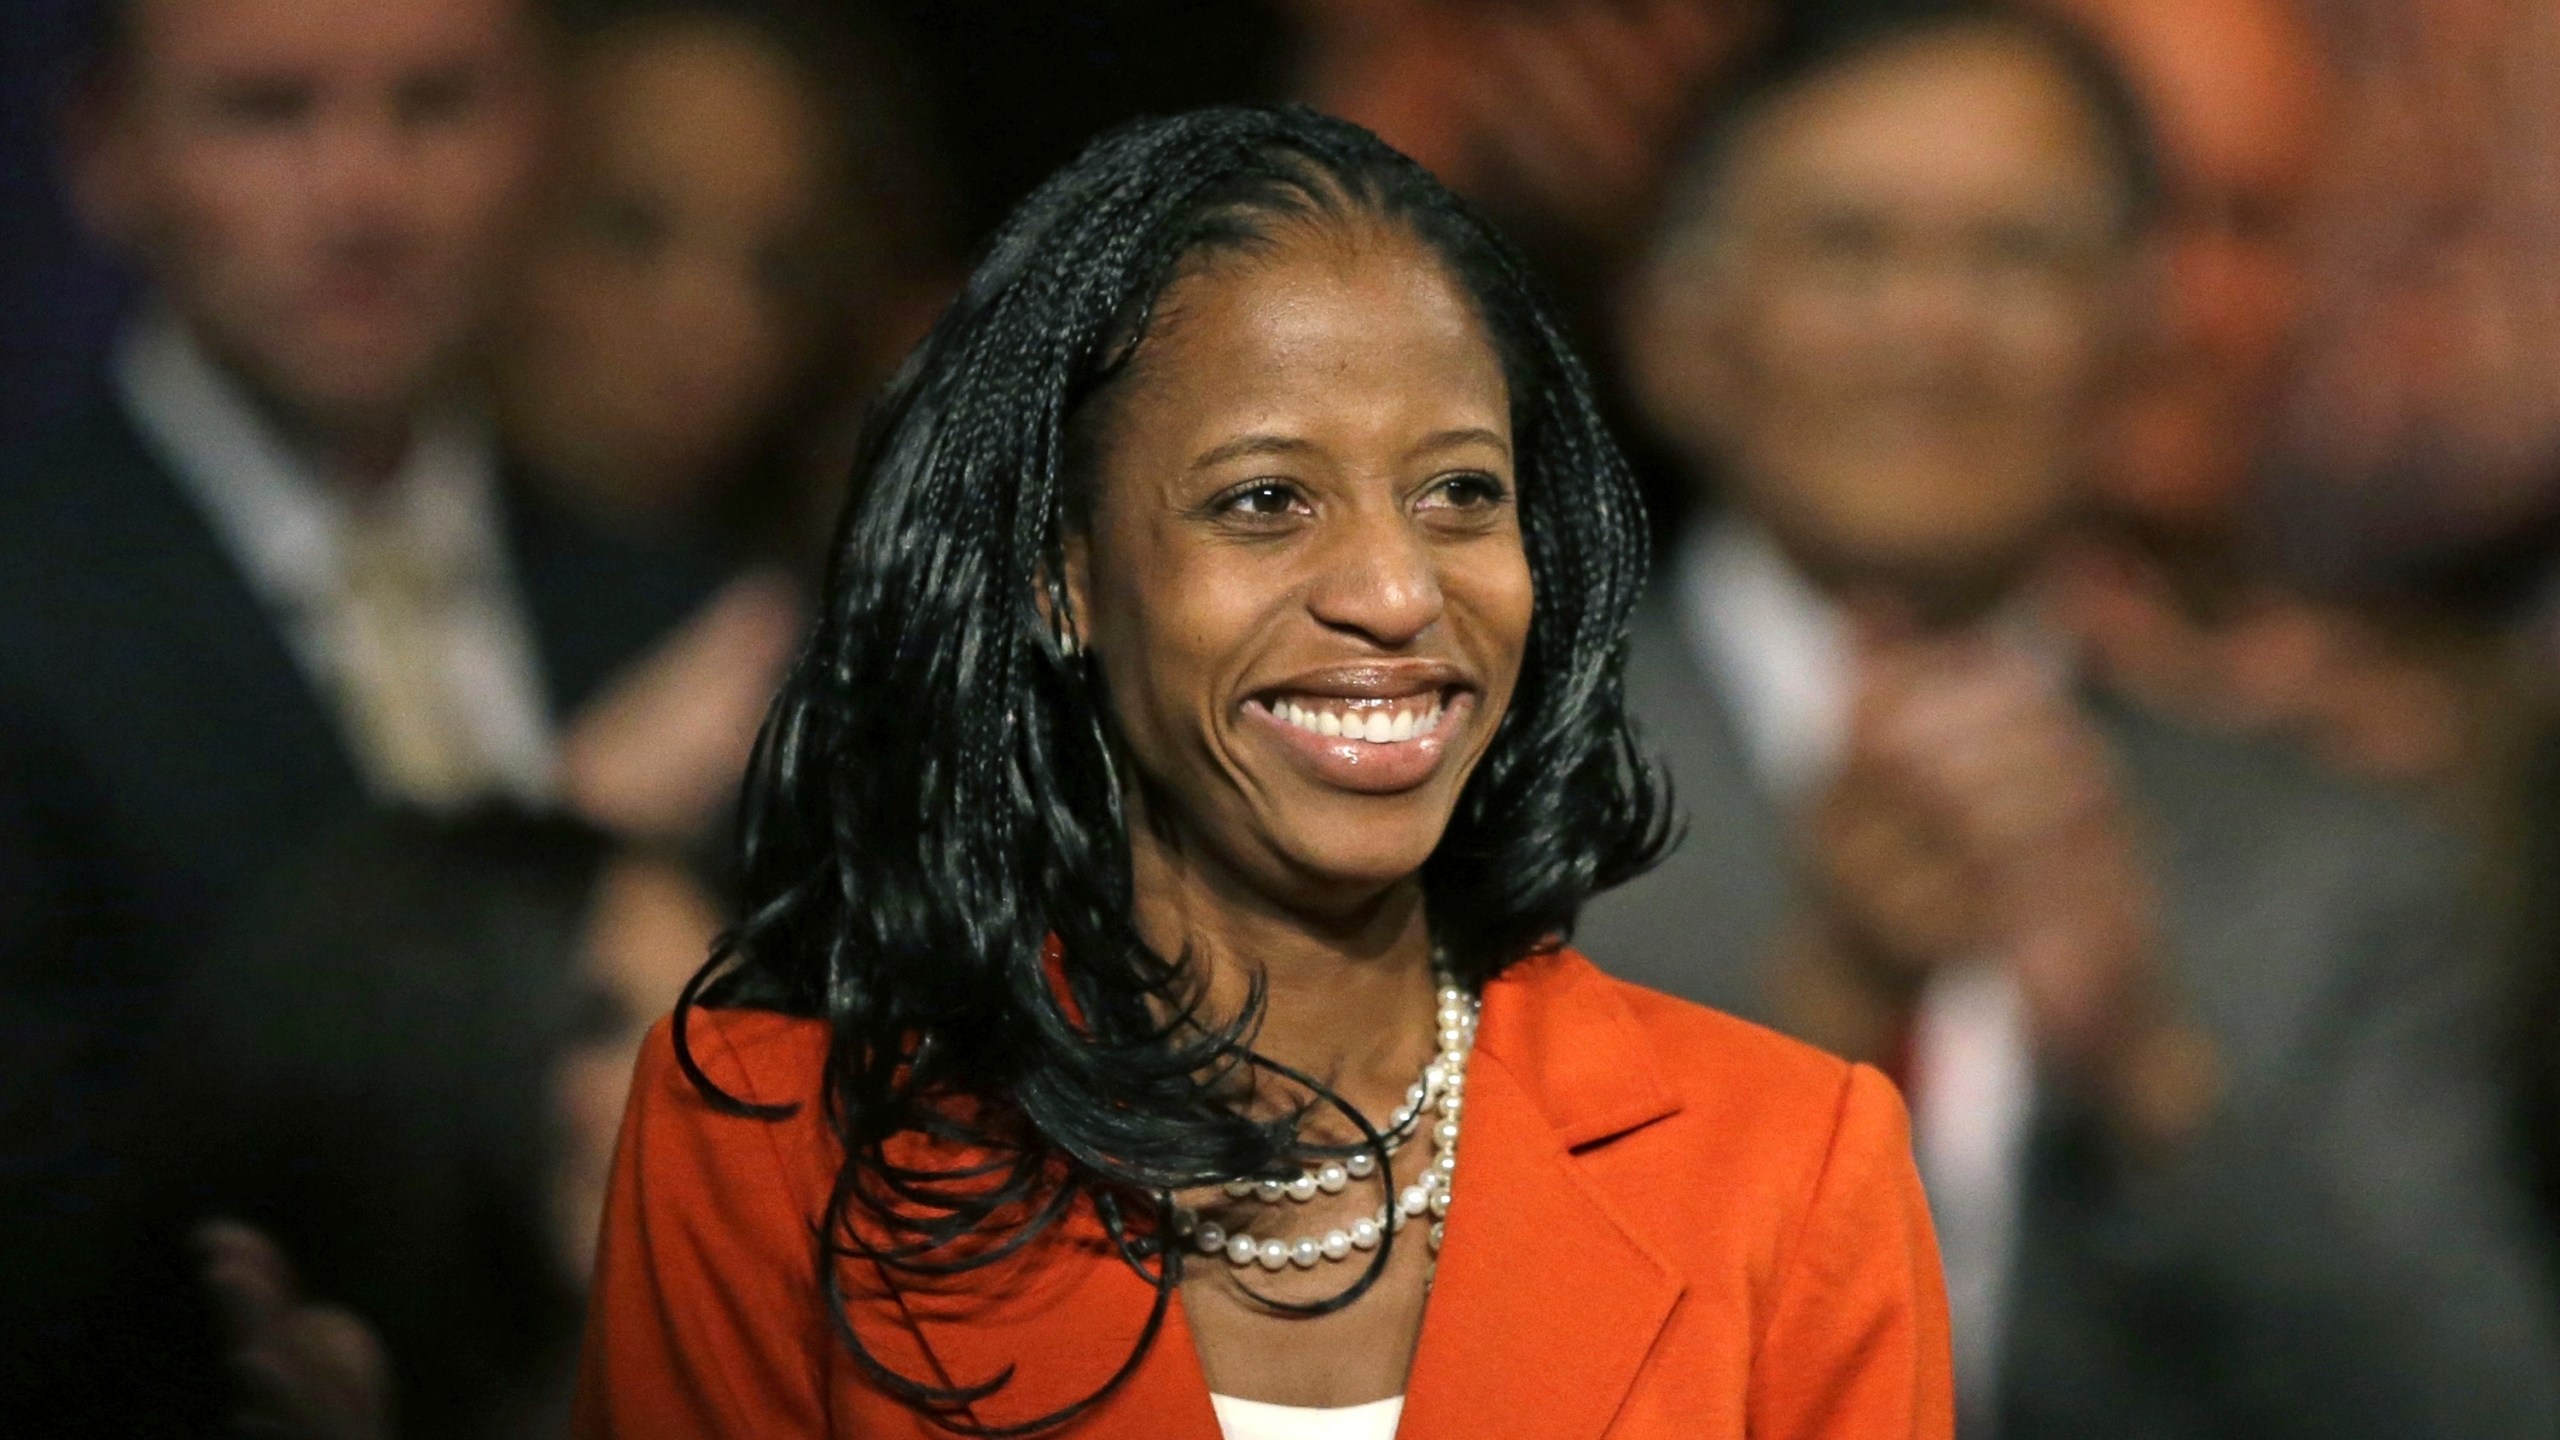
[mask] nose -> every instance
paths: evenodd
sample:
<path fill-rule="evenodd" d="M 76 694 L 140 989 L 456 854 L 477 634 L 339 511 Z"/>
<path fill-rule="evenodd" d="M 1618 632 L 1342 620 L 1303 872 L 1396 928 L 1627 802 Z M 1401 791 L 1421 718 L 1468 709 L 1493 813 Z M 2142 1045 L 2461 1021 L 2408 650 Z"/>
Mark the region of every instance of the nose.
<path fill-rule="evenodd" d="M 388 118 L 349 104 L 328 106 L 316 121 L 312 138 L 311 177 L 314 197 L 330 234 L 342 243 L 380 243 L 401 215 L 418 180 L 408 140 Z"/>
<path fill-rule="evenodd" d="M 1320 553 L 1320 569 L 1308 594 L 1309 612 L 1329 629 L 1356 636 L 1383 650 L 1401 650 L 1421 638 L 1441 617 L 1445 604 L 1437 555 L 1427 539 L 1397 505 L 1364 506 L 1337 518 Z"/>

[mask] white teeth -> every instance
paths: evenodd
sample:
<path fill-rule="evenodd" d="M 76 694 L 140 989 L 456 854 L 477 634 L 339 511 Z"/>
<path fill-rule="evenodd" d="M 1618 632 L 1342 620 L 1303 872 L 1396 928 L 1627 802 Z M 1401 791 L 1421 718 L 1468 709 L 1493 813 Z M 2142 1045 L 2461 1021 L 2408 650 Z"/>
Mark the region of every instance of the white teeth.
<path fill-rule="evenodd" d="M 1276 700 L 1270 707 L 1273 716 L 1292 726 L 1329 738 L 1349 738 L 1376 744 L 1404 742 L 1437 731 L 1443 716 L 1443 706 L 1435 697 L 1427 710 L 1354 710 L 1312 709 L 1290 700 Z"/>

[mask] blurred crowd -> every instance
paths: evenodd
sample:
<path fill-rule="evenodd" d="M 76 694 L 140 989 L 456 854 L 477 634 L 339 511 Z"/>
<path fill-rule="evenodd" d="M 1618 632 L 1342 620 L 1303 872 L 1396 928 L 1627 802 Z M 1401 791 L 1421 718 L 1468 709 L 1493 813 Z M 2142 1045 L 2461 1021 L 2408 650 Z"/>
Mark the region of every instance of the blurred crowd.
<path fill-rule="evenodd" d="M 727 812 L 824 559 L 863 410 L 1013 199 L 1112 120 L 1218 100 L 1302 100 L 1378 129 L 1520 237 L 1575 315 L 1655 502 L 1656 583 L 1629 641 L 1628 700 L 1675 782 L 1687 839 L 1665 868 L 1596 904 L 1575 940 L 1603 966 L 1880 1064 L 1904 1086 L 1948 1269 L 1966 1438 L 2560 1434 L 2560 98 L 2560 10 L 2537 0 L 1298 0 L 1223 6 L 823 0 L 27 0 L 3 84 L 8 321 L 0 365 L 0 1402 L 47 1434 L 532 1435 L 559 1429 L 594 1216 L 633 1053 L 722 929 Z"/>

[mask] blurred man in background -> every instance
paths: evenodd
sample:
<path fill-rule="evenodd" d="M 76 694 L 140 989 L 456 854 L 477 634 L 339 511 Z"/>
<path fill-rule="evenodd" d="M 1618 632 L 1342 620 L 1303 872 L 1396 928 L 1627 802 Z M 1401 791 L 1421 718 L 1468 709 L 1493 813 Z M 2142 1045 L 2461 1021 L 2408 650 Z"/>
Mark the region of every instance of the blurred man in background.
<path fill-rule="evenodd" d="M 1635 390 L 1695 473 L 1727 480 L 1731 514 L 1688 539 L 1635 632 L 1628 691 L 1691 816 L 1687 842 L 1659 872 L 1595 906 L 1577 941 L 1628 977 L 1775 1022 L 1903 1077 L 1947 1262 L 1967 1433 L 2011 1436 L 2548 1434 L 2560 1420 L 2559 1349 L 2499 1116 L 2445 849 L 2393 810 L 2286 761 L 2082 699 L 2068 647 L 2038 614 L 2038 562 L 2084 501 L 2095 424 L 2125 366 L 2142 229 L 2156 194 L 2146 137 L 2130 92 L 2077 35 L 2011 13 L 1955 8 L 1803 24 L 1716 118 L 1683 173 L 1629 310 Z"/>
<path fill-rule="evenodd" d="M 384 798 L 448 808 L 484 795 L 551 792 L 561 722 L 701 600 L 702 576 L 583 529 L 503 488 L 464 379 L 539 137 L 543 76 L 539 26 L 523 0 L 121 0 L 78 111 L 71 168 L 85 218 L 141 269 L 152 292 L 93 404 L 8 460 L 0 481 L 0 1024 L 8 1037 L 0 1129 L 1 1222 L 32 1258 L 4 1288 L 53 1323 L 100 1246 L 81 1232 L 125 1165 L 95 1127 L 152 1033 L 160 999 L 194 946 L 275 857 L 325 823 Z"/>

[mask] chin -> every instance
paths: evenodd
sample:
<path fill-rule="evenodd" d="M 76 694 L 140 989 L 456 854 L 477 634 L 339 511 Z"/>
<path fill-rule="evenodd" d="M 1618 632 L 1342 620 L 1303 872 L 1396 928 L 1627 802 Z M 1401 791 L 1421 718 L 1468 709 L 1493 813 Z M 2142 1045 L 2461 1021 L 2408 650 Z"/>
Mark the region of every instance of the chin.
<path fill-rule="evenodd" d="M 1380 816 L 1354 816 L 1297 826 L 1279 848 L 1293 869 L 1330 892 L 1324 897 L 1348 901 L 1364 899 L 1416 876 L 1433 853 L 1446 829 L 1447 817 L 1444 807 L 1432 806 L 1428 815 L 1392 819 Z"/>

